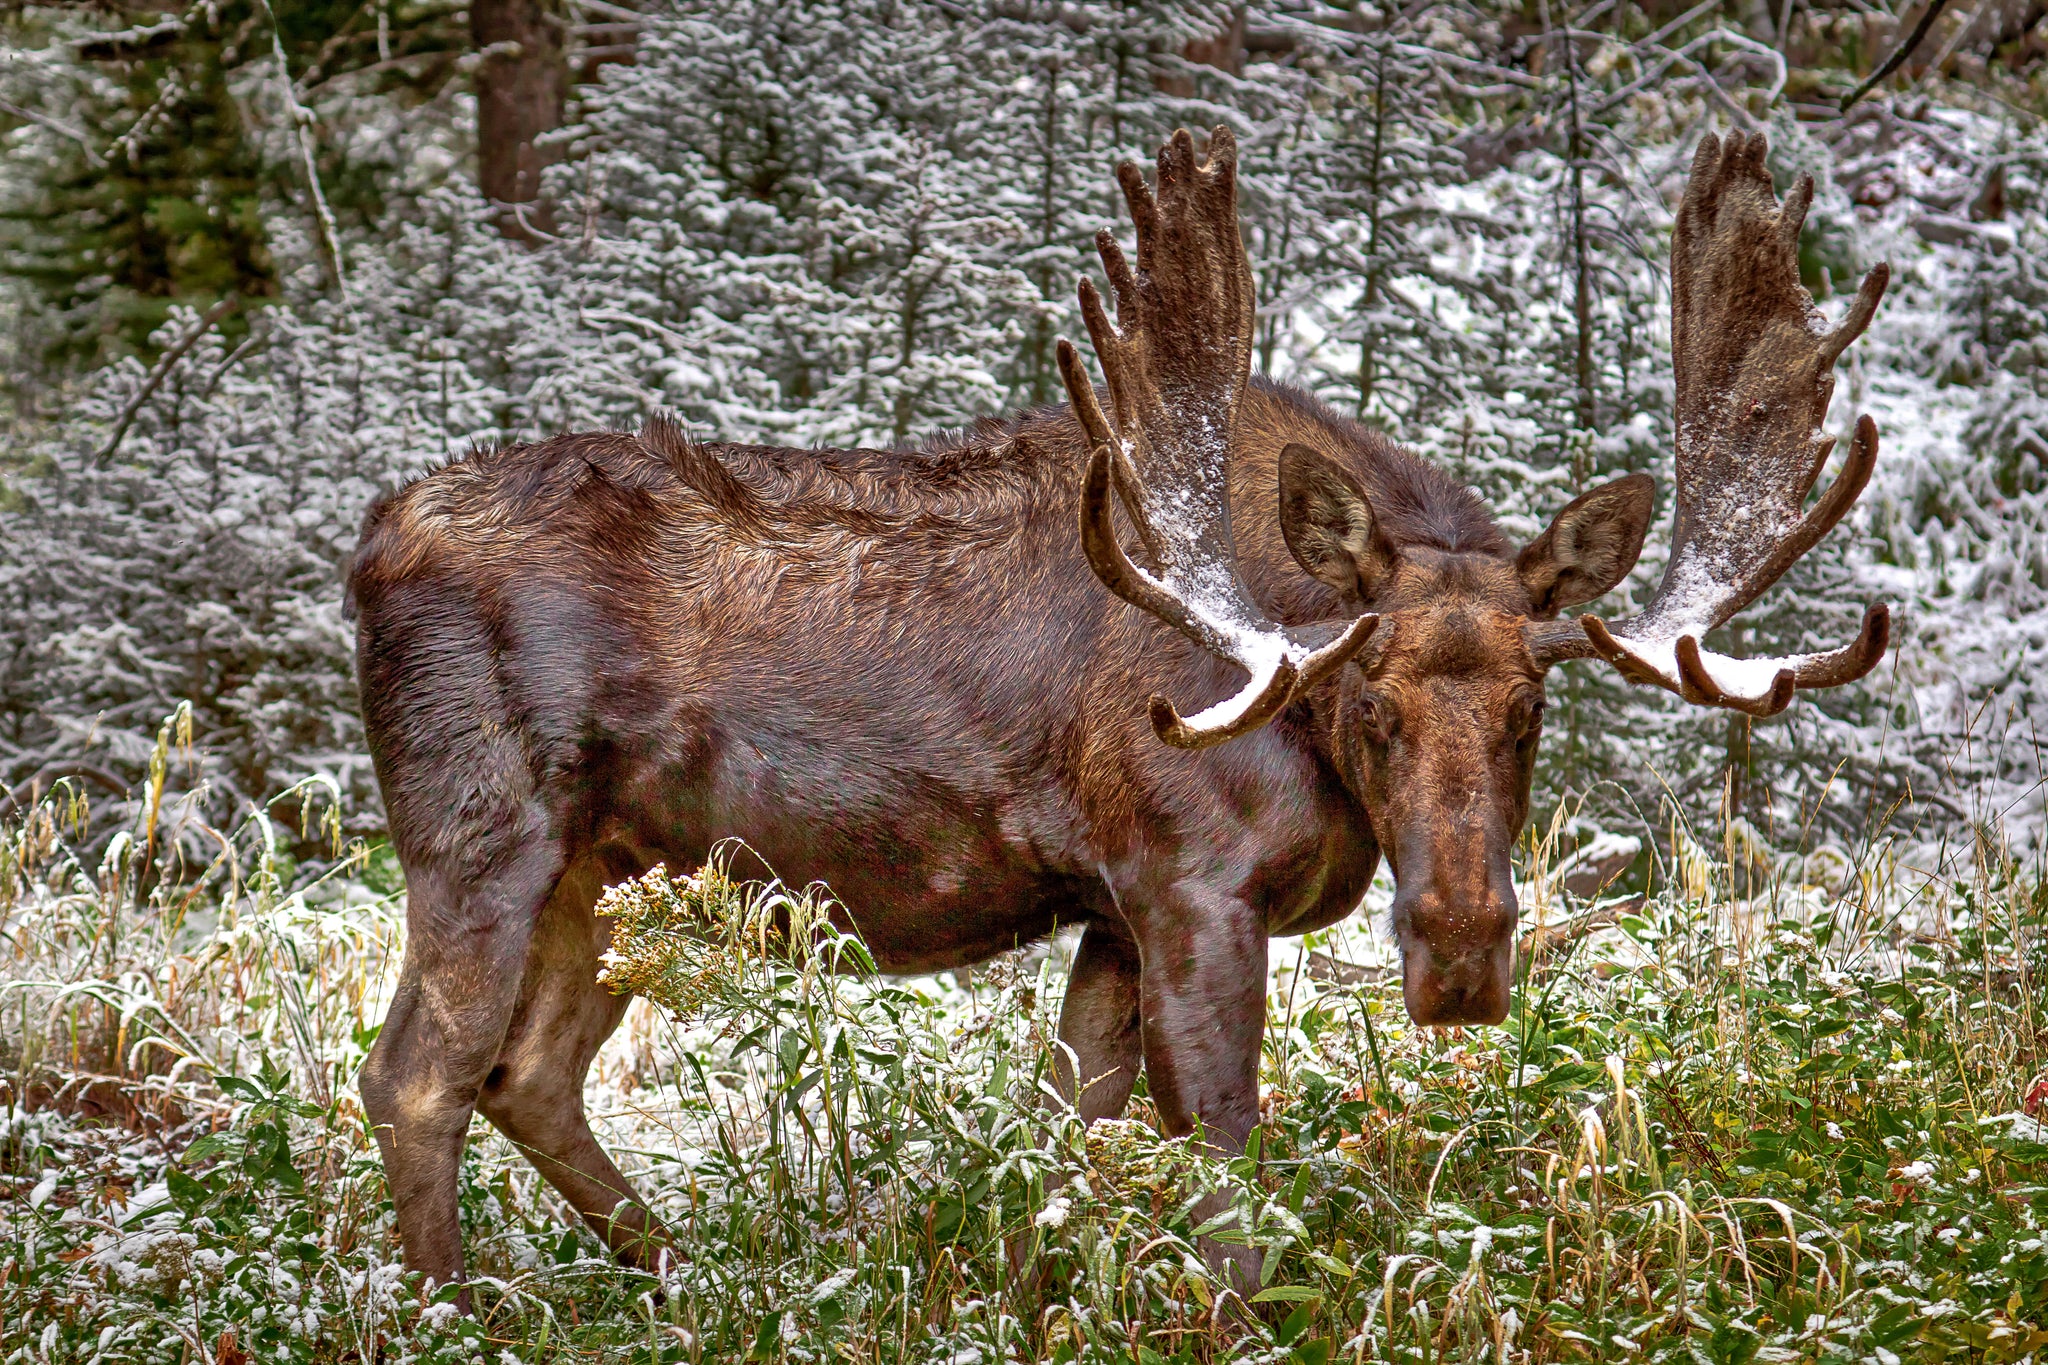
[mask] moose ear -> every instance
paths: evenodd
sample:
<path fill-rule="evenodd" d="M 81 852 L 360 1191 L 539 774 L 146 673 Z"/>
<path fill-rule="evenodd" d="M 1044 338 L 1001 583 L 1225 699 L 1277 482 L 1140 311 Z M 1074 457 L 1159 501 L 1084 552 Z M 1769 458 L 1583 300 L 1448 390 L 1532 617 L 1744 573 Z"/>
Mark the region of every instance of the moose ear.
<path fill-rule="evenodd" d="M 1393 569 L 1397 555 L 1379 528 L 1368 498 L 1356 481 L 1338 464 L 1304 444 L 1294 443 L 1284 447 L 1279 460 L 1280 525 L 1287 544 L 1298 563 L 1312 576 L 1338 590 L 1368 600 Z"/>
<path fill-rule="evenodd" d="M 1632 474 L 1592 489 L 1563 508 L 1549 527 L 1520 553 L 1516 570 L 1531 599 L 1533 615 L 1546 620 L 1560 611 L 1592 600 L 1611 590 L 1632 569 L 1640 553 L 1652 513 L 1655 482 L 1646 474 Z"/>

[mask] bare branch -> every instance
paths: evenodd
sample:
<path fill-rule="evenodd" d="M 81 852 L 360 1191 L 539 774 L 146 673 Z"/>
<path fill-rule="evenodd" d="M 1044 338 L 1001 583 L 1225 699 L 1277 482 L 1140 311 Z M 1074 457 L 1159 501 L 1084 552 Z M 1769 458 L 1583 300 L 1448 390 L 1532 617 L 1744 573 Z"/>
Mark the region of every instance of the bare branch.
<path fill-rule="evenodd" d="M 161 356 L 142 386 L 123 408 L 107 441 L 93 459 L 93 467 L 102 467 L 114 454 L 138 411 L 154 394 L 174 367 L 206 333 L 222 320 L 240 308 L 242 300 L 231 294 L 211 307 L 189 333 Z"/>
<path fill-rule="evenodd" d="M 116 796 L 126 796 L 132 785 L 110 770 L 81 761 L 61 761 L 46 764 L 0 799 L 0 819 L 10 818 L 40 802 L 45 794 L 59 783 L 67 780 L 89 782 Z"/>
<path fill-rule="evenodd" d="M 269 0 L 259 0 L 270 22 L 272 53 L 278 69 L 278 83 L 290 118 L 321 231 L 321 239 L 338 292 L 346 299 L 347 287 L 337 225 L 320 181 L 312 130 L 315 118 L 300 102 L 281 40 L 281 30 Z"/>
<path fill-rule="evenodd" d="M 80 58 L 91 60 L 118 60 L 138 57 L 167 47 L 184 34 L 186 26 L 182 19 L 171 16 L 154 25 L 74 39 L 70 45 Z"/>
<path fill-rule="evenodd" d="M 1932 0 L 1917 25 L 1906 39 L 1869 78 L 1842 99 L 1840 109 L 1845 113 L 1869 92 L 1901 66 L 1924 39 L 1935 21 L 1945 9 L 1950 0 Z"/>
<path fill-rule="evenodd" d="M 93 144 L 88 134 L 82 130 L 74 128 L 33 110 L 0 98 L 0 112 L 26 120 L 82 145 L 90 160 L 96 165 L 104 164 L 104 157 Z"/>

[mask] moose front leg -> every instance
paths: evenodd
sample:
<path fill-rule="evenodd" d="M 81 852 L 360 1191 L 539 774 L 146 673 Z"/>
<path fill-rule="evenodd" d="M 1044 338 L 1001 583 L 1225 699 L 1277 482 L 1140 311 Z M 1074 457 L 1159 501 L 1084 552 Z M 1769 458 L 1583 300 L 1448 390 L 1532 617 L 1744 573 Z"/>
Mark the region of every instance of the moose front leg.
<path fill-rule="evenodd" d="M 1265 1019 L 1268 937 L 1261 917 L 1234 895 L 1184 883 L 1133 918 L 1141 959 L 1141 1036 L 1149 1092 L 1168 1136 L 1184 1136 L 1198 1129 L 1209 1154 L 1227 1158 L 1242 1154 L 1259 1110 L 1258 1072 Z M 1201 1252 L 1214 1270 L 1228 1273 L 1230 1286 L 1248 1298 L 1259 1285 L 1260 1256 L 1254 1249 L 1202 1239 Z M 1198 1225 L 1229 1207 L 1229 1194 L 1218 1191 L 1194 1210 Z"/>
<path fill-rule="evenodd" d="M 1059 1041 L 1066 1046 L 1055 1054 L 1054 1066 L 1059 1092 L 1087 1124 L 1121 1115 L 1129 1099 L 1141 1062 L 1140 1015 L 1140 960 L 1138 950 L 1124 927 L 1100 920 L 1089 923 L 1083 933 L 1071 971 L 1058 1029 Z"/>

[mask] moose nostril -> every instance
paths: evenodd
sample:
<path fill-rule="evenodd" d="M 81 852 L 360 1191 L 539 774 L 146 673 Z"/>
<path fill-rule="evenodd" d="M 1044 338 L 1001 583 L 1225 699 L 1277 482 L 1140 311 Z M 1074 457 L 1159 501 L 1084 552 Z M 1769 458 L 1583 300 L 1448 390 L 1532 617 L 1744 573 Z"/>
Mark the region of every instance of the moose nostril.
<path fill-rule="evenodd" d="M 1490 916 L 1500 928 L 1497 933 L 1458 935 L 1456 943 L 1411 927 L 1400 934 L 1403 948 L 1404 1002 L 1413 1021 L 1423 1025 L 1497 1024 L 1507 1016 L 1510 999 L 1512 962 L 1512 911 Z"/>
<path fill-rule="evenodd" d="M 1508 992 L 1504 983 L 1465 981 L 1452 984 L 1438 982 L 1434 990 L 1425 989 L 1421 1002 L 1410 1002 L 1410 1013 L 1416 1023 L 1437 1026 L 1498 1024 L 1507 1016 Z"/>

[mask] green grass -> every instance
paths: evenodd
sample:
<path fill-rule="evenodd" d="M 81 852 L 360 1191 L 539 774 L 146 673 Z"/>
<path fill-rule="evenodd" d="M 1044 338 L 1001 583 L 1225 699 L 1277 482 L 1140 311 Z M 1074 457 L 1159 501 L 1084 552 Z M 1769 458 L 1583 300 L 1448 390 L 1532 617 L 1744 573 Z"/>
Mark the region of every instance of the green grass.
<path fill-rule="evenodd" d="M 1902 871 L 1881 844 L 1861 862 L 1743 857 L 1741 882 L 1677 832 L 1660 891 L 1531 968 L 1504 1027 L 1443 1033 L 1408 1026 L 1394 981 L 1334 966 L 1367 940 L 1355 926 L 1276 949 L 1264 1112 L 1255 1158 L 1219 1164 L 1157 1134 L 1144 1111 L 1085 1131 L 1044 1101 L 1061 953 L 1023 953 L 961 982 L 875 979 L 860 945 L 823 927 L 819 895 L 661 873 L 615 891 L 618 980 L 650 996 L 600 1063 L 591 1103 L 678 1239 L 682 1259 L 659 1279 L 615 1268 L 510 1147 L 480 1126 L 464 1169 L 463 1206 L 480 1312 L 467 1320 L 398 1271 L 390 1209 L 351 1085 L 398 957 L 400 917 L 362 854 L 292 883 L 266 820 L 208 841 L 161 812 L 91 861 L 74 854 L 77 812 L 45 806 L 0 843 L 0 1039 L 0 1361 L 1068 1361 L 2037 1360 L 2048 1356 L 2048 1059 L 2043 1056 L 2048 896 L 1995 858 L 1935 880 Z M 1209 1230 L 1263 1247 L 1267 1277 L 1250 1308 L 1232 1302 L 1195 1253 L 1194 1198 L 1216 1187 L 1235 1192 L 1234 1212 Z M 1565 921 L 1589 907 L 1546 891 L 1541 842 L 1532 851 L 1531 911 Z M 770 926 L 810 924 L 791 955 Z"/>

